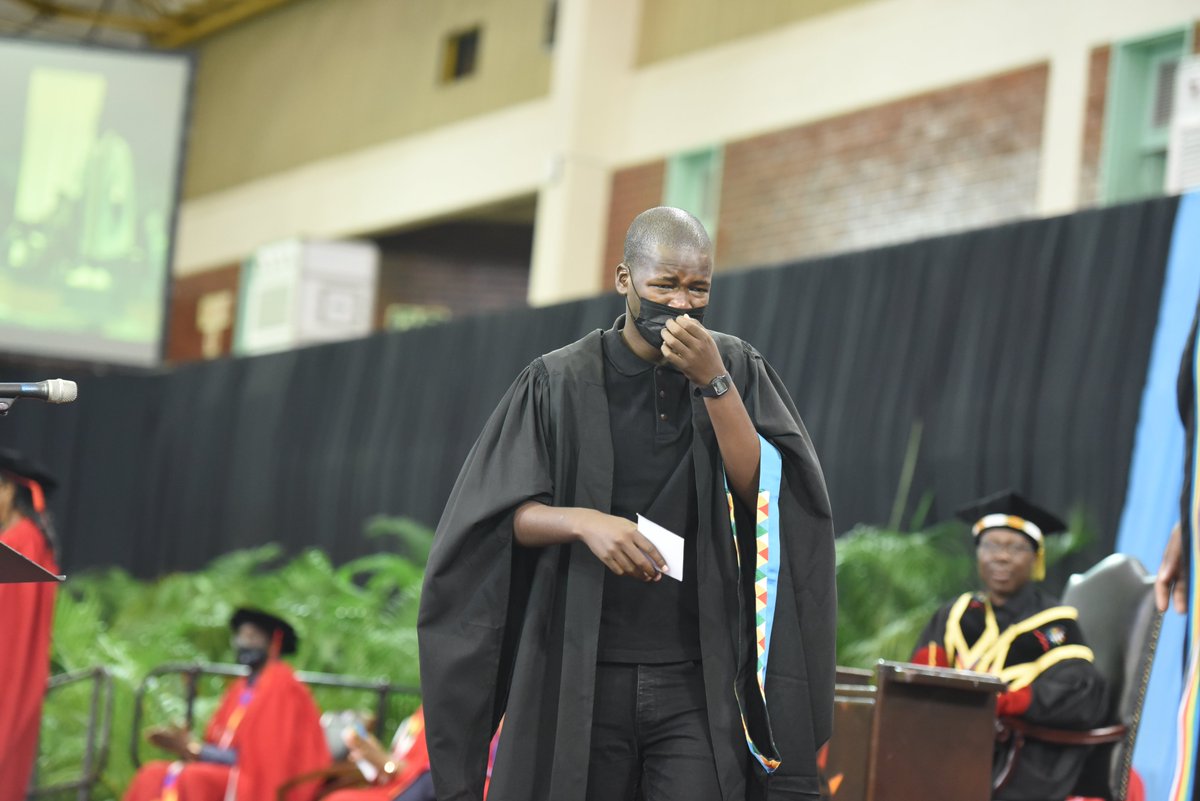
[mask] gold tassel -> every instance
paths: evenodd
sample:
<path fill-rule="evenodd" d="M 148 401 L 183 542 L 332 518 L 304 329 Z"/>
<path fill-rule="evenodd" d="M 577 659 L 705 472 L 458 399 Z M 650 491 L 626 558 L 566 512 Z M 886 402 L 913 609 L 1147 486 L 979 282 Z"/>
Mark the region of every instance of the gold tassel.
<path fill-rule="evenodd" d="M 1044 581 L 1046 568 L 1045 563 L 1045 549 L 1043 544 L 1039 543 L 1036 554 L 1034 567 L 1032 573 L 1032 579 L 1036 581 Z"/>

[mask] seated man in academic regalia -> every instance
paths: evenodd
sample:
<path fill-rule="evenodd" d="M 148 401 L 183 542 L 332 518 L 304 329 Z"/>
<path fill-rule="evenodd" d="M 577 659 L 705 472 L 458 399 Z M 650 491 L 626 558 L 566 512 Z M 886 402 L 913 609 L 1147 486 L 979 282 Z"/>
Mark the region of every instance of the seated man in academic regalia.
<path fill-rule="evenodd" d="M 1066 530 L 1062 521 L 1010 491 L 991 496 L 961 511 L 959 516 L 971 523 L 983 592 L 965 594 L 938 610 L 919 638 L 912 662 L 990 673 L 1006 681 L 1009 689 L 998 696 L 997 715 L 1023 718 L 1032 723 L 1060 728 L 1085 729 L 1099 725 L 1105 709 L 1103 680 L 1093 665 L 1093 654 L 1083 641 L 1074 607 L 1063 606 L 1038 585 L 1045 572 L 1045 537 Z M 1061 801 L 1069 795 L 1087 756 L 1087 748 L 1049 745 L 1029 740 L 1025 744 L 1012 777 L 996 797 L 1005 801 Z M 1004 754 L 1003 746 L 998 746 L 997 765 Z"/>
<path fill-rule="evenodd" d="M 148 741 L 178 757 L 175 762 L 152 762 L 140 768 L 124 797 L 126 801 L 275 801 L 277 788 L 290 778 L 329 766 L 330 757 L 318 710 L 310 694 L 280 657 L 295 652 L 299 640 L 290 624 L 266 612 L 243 608 L 236 611 L 230 622 L 238 662 L 250 668 L 250 676 L 236 680 L 227 691 L 202 740 L 195 740 L 186 729 L 176 726 L 158 727 L 147 732 Z M 314 782 L 297 787 L 288 794 L 288 801 L 310 801 L 318 788 Z"/>

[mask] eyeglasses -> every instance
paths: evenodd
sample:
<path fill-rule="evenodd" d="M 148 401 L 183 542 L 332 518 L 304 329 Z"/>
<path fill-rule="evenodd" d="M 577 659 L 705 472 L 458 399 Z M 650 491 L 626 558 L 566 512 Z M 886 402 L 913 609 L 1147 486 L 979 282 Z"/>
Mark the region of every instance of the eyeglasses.
<path fill-rule="evenodd" d="M 1007 544 L 985 541 L 978 544 L 977 550 L 984 555 L 990 558 L 1002 554 L 1006 554 L 1011 557 L 1018 557 L 1028 554 L 1033 553 L 1034 549 L 1029 545 L 1021 543 L 1005 543 Z"/>

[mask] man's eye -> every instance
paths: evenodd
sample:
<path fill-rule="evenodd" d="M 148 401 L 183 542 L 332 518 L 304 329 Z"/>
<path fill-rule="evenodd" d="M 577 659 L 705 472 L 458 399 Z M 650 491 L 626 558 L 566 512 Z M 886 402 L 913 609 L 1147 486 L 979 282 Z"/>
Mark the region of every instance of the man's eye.
<path fill-rule="evenodd" d="M 705 287 L 692 287 L 691 291 L 698 294 L 707 294 L 709 291 L 709 289 Z"/>

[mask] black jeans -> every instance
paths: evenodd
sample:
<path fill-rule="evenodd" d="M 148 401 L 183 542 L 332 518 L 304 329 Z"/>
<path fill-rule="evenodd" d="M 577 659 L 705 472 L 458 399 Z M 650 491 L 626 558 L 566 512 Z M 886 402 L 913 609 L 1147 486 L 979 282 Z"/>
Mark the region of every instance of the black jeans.
<path fill-rule="evenodd" d="M 435 797 L 431 772 L 426 772 L 414 781 L 411 785 L 391 801 L 437 801 Z"/>
<path fill-rule="evenodd" d="M 587 793 L 587 801 L 721 801 L 709 732 L 702 667 L 698 661 L 665 664 L 635 664 L 601 663 L 597 665 Z"/>

